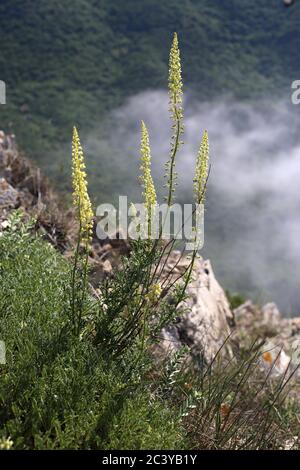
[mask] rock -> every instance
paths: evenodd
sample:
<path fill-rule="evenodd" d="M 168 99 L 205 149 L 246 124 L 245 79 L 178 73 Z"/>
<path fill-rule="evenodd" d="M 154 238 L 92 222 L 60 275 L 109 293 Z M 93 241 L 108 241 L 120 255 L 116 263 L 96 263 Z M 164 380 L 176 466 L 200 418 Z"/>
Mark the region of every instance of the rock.
<path fill-rule="evenodd" d="M 278 377 L 286 373 L 290 367 L 291 363 L 291 359 L 284 351 L 280 346 L 271 341 L 267 341 L 263 346 L 261 350 L 261 355 L 260 360 L 262 365 L 269 375 L 271 377 Z"/>
<path fill-rule="evenodd" d="M 269 303 L 260 308 L 251 301 L 249 300 L 233 311 L 234 316 L 235 328 L 233 336 L 237 339 L 240 344 L 245 347 L 249 346 L 249 343 L 252 342 L 255 337 L 264 338 L 273 337 L 278 334 L 281 326 L 281 315 L 275 303 Z"/>
<path fill-rule="evenodd" d="M 269 303 L 260 308 L 251 301 L 249 300 L 233 311 L 234 315 L 235 327 L 234 336 L 240 340 L 244 337 L 251 338 L 258 337 L 262 339 L 273 338 L 277 338 L 277 342 L 281 342 L 284 347 L 288 349 L 288 344 L 293 340 L 300 338 L 300 318 L 283 318 L 277 306 L 273 303 Z"/>
<path fill-rule="evenodd" d="M 36 226 L 50 242 L 62 251 L 66 250 L 68 243 L 68 235 L 70 228 L 67 224 L 67 220 L 65 216 L 65 211 L 62 211 L 60 198 L 52 189 L 46 178 L 40 175 L 40 170 L 36 167 L 20 153 L 16 145 L 14 135 L 7 135 L 2 131 L 0 131 L 0 222 L 6 220 L 9 216 L 9 212 L 13 210 L 17 207 L 22 209 L 27 218 L 34 217 L 37 221 Z"/>
<path fill-rule="evenodd" d="M 102 269 L 105 275 L 111 275 L 112 273 L 112 266 L 109 260 L 107 258 L 102 264 Z"/>
<path fill-rule="evenodd" d="M 159 342 L 152 348 L 152 353 L 159 362 L 164 360 L 167 357 L 179 350 L 183 345 L 180 338 L 178 329 L 173 324 L 167 328 L 163 329 L 161 333 L 159 338 Z"/>
<path fill-rule="evenodd" d="M 14 208 L 17 206 L 18 202 L 19 195 L 17 190 L 14 189 L 4 178 L 0 178 L 0 208 L 1 210 L 10 208 Z"/>
<path fill-rule="evenodd" d="M 280 328 L 280 323 L 282 319 L 281 314 L 276 304 L 274 303 L 267 303 L 262 307 L 261 312 L 262 320 L 261 318 L 261 323 L 263 327 L 267 330 L 271 331 L 278 332 Z"/>
<path fill-rule="evenodd" d="M 233 318 L 227 298 L 223 290 L 215 278 L 210 261 L 206 260 L 198 259 L 194 269 L 194 279 L 188 287 L 187 292 L 188 299 L 185 302 L 185 306 L 188 310 L 181 320 L 179 326 L 180 335 L 191 348 L 191 352 L 195 356 L 203 357 L 207 363 L 211 361 L 219 351 L 222 356 L 227 355 L 231 355 L 231 346 L 225 343 L 231 333 L 229 323 Z"/>
<path fill-rule="evenodd" d="M 113 238 L 109 238 L 105 243 L 110 242 L 109 243 L 113 249 L 117 251 L 121 255 L 125 255 L 129 254 L 130 249 L 129 245 L 128 240 L 125 234 L 120 230 L 115 234 Z"/>
<path fill-rule="evenodd" d="M 177 324 L 164 329 L 162 333 L 164 339 L 160 345 L 159 355 L 162 357 L 162 351 L 165 350 L 165 355 L 169 354 L 170 350 L 170 344 L 172 344 L 172 350 L 177 349 L 182 345 L 188 345 L 192 355 L 197 362 L 203 362 L 210 363 L 216 355 L 231 357 L 232 353 L 231 347 L 227 340 L 231 333 L 229 324 L 233 319 L 232 313 L 227 299 L 225 293 L 215 278 L 210 261 L 199 258 L 195 263 L 193 275 L 193 280 L 187 288 L 187 300 L 181 305 L 186 312 L 179 320 Z M 189 264 L 189 260 L 179 252 L 173 251 L 170 256 L 167 264 L 162 275 L 162 278 L 172 272 L 172 278 L 174 279 L 184 272 Z"/>
<path fill-rule="evenodd" d="M 275 303 L 268 303 L 261 308 L 249 300 L 239 307 L 232 313 L 224 291 L 215 278 L 210 261 L 199 258 L 195 264 L 193 277 L 194 279 L 187 288 L 187 299 L 182 306 L 187 311 L 178 319 L 178 323 L 164 329 L 162 333 L 162 340 L 159 346 L 158 355 L 160 359 L 184 345 L 189 345 L 191 355 L 196 363 L 201 364 L 203 360 L 209 364 L 217 353 L 222 358 L 231 358 L 233 354 L 232 349 L 233 344 L 239 348 L 248 349 L 256 338 L 261 340 L 261 349 L 259 358 L 262 368 L 266 370 L 270 378 L 281 377 L 285 374 L 294 374 L 295 379 L 300 379 L 300 373 L 297 369 L 300 363 L 300 318 L 284 319 Z M 162 277 L 166 276 L 172 272 L 173 279 L 183 274 L 190 262 L 178 252 L 172 252 L 164 270 Z"/>
<path fill-rule="evenodd" d="M 113 238 L 108 237 L 104 240 L 99 239 L 97 236 L 96 229 L 97 220 L 95 217 L 90 259 L 92 268 L 91 273 L 91 282 L 94 287 L 98 287 L 100 282 L 106 277 L 113 275 L 113 271 L 117 270 L 120 266 L 122 257 L 130 255 L 130 246 L 128 241 L 120 231 L 115 234 Z M 75 239 L 77 231 L 75 231 L 72 238 Z"/>
<path fill-rule="evenodd" d="M 4 143 L 5 139 L 5 135 L 3 131 L 1 129 L 0 131 L 0 145 L 1 147 Z"/>
<path fill-rule="evenodd" d="M 250 301 L 246 301 L 243 305 L 234 310 L 235 329 L 232 336 L 242 348 L 247 348 L 256 339 L 261 339 L 264 343 L 261 349 L 261 365 L 267 370 L 271 377 L 293 374 L 294 378 L 298 381 L 300 380 L 300 369 L 298 369 L 300 364 L 300 318 L 283 318 L 275 303 L 268 303 L 261 308 Z"/>
<path fill-rule="evenodd" d="M 282 450 L 295 450 L 299 449 L 299 436 L 292 436 L 292 437 L 286 440 L 283 445 Z"/>

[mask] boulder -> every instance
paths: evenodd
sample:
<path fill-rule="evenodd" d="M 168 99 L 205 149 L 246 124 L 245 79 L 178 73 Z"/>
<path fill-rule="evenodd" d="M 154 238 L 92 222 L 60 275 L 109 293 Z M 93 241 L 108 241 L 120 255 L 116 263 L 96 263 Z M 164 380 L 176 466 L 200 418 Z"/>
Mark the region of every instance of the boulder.
<path fill-rule="evenodd" d="M 188 345 L 190 349 L 191 354 L 197 362 L 203 362 L 210 363 L 216 355 L 231 357 L 232 353 L 231 346 L 227 340 L 231 334 L 230 327 L 233 317 L 225 292 L 215 278 L 210 261 L 199 258 L 195 261 L 192 279 L 186 290 L 187 298 L 181 306 L 184 314 L 177 319 L 177 323 L 163 330 L 163 340 L 160 346 L 160 358 L 164 349 L 166 356 L 172 350 L 177 350 L 183 345 Z M 161 277 L 169 275 L 172 271 L 172 277 L 176 278 L 185 271 L 190 261 L 179 252 L 175 251 L 171 254 Z"/>
<path fill-rule="evenodd" d="M 236 340 L 240 347 L 248 348 L 255 338 L 262 340 L 263 344 L 261 348 L 261 363 L 264 369 L 266 369 L 271 377 L 281 376 L 286 373 L 287 374 L 293 373 L 296 379 L 300 380 L 300 318 L 283 318 L 276 304 L 270 302 L 260 308 L 249 300 L 233 311 L 234 313 L 235 328 L 232 337 Z"/>
<path fill-rule="evenodd" d="M 3 209 L 9 209 L 16 208 L 18 204 L 19 195 L 18 191 L 11 186 L 6 180 L 5 178 L 0 178 L 0 210 L 3 211 Z"/>

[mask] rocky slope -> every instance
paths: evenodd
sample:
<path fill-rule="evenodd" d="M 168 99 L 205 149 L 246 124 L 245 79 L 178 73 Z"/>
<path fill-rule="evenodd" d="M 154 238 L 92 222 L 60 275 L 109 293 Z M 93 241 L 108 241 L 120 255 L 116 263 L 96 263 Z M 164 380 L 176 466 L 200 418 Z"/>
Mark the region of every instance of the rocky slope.
<path fill-rule="evenodd" d="M 53 190 L 45 177 L 41 175 L 40 170 L 36 167 L 18 151 L 14 135 L 6 135 L 0 130 L 0 227 L 4 225 L 9 213 L 15 209 L 23 210 L 24 214 L 34 217 L 37 221 L 37 228 L 43 232 L 48 240 L 63 250 L 67 244 L 67 235 L 68 229 L 59 198 Z"/>
<path fill-rule="evenodd" d="M 275 304 L 270 303 L 260 307 L 249 301 L 232 311 L 224 291 L 215 277 L 210 261 L 199 258 L 196 263 L 193 282 L 188 287 L 188 297 L 185 303 L 186 313 L 174 324 L 162 331 L 162 339 L 156 351 L 158 357 L 165 356 L 171 352 L 177 350 L 183 345 L 189 345 L 192 357 L 210 362 L 216 354 L 231 358 L 235 348 L 247 348 L 254 338 L 260 338 L 262 365 L 274 375 L 283 375 L 287 369 L 295 370 L 300 361 L 300 317 L 291 319 L 283 318 Z M 9 213 L 16 209 L 22 209 L 27 216 L 34 216 L 36 220 L 36 228 L 53 244 L 67 256 L 72 256 L 71 248 L 76 228 L 72 211 L 63 208 L 59 197 L 51 188 L 46 178 L 42 176 L 39 170 L 18 151 L 14 136 L 5 134 L 0 130 L 0 232 L 5 229 Z M 92 269 L 91 282 L 96 295 L 99 283 L 105 276 L 112 275 L 119 262 L 122 255 L 130 255 L 128 244 L 123 240 L 113 240 L 99 241 L 94 235 L 90 261 Z M 164 275 L 171 271 L 174 277 L 186 268 L 187 260 L 180 257 L 180 253 L 173 251 L 164 269 Z M 296 371 L 295 375 L 300 379 L 300 374 Z"/>

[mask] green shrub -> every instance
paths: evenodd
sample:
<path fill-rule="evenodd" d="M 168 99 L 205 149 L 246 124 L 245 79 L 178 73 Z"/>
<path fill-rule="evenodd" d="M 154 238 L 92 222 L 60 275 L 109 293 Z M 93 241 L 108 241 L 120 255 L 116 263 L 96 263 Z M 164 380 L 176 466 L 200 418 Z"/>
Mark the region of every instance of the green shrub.
<path fill-rule="evenodd" d="M 70 292 L 71 264 L 38 236 L 34 235 L 15 218 L 0 238 L 0 338 L 6 342 L 7 363 L 0 366 L 0 438 L 11 438 L 14 449 L 94 448 L 109 449 L 118 446 L 125 448 L 175 448 L 181 445 L 180 427 L 176 413 L 170 409 L 167 403 L 150 396 L 147 380 L 143 376 L 143 364 L 146 371 L 149 362 L 146 352 L 142 355 L 133 348 L 119 360 L 115 360 L 102 349 L 100 344 L 93 341 L 93 335 L 82 331 L 80 336 L 74 334 L 71 325 L 69 300 Z M 98 303 L 89 297 L 86 302 L 90 319 L 99 315 Z M 136 369 L 132 368 L 138 356 L 140 366 Z"/>
<path fill-rule="evenodd" d="M 236 293 L 231 293 L 230 291 L 226 290 L 226 295 L 228 300 L 230 304 L 231 309 L 233 309 L 237 308 L 243 304 L 246 300 L 246 299 L 243 295 Z"/>

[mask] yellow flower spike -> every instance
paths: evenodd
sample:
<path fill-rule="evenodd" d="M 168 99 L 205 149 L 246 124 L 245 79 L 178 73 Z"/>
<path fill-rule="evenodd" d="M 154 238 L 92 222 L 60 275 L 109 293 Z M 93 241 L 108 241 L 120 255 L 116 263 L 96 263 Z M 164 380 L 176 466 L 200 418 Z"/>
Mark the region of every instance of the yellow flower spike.
<path fill-rule="evenodd" d="M 142 173 L 140 179 L 142 184 L 143 190 L 143 194 L 148 217 L 149 221 L 151 221 L 153 210 L 157 202 L 156 192 L 154 184 L 151 173 L 151 153 L 149 140 L 149 136 L 147 128 L 144 122 L 142 120 L 141 125 L 141 165 L 140 169 Z"/>
<path fill-rule="evenodd" d="M 177 33 L 174 34 L 169 60 L 169 88 L 170 110 L 172 114 L 172 118 L 176 125 L 177 121 L 183 117 L 182 100 L 182 89 L 183 87 L 181 73 L 181 68 L 180 53 L 179 49 Z"/>
<path fill-rule="evenodd" d="M 76 127 L 73 128 L 72 153 L 72 170 L 73 192 L 73 201 L 74 205 L 78 211 L 78 218 L 80 225 L 80 234 L 83 240 L 86 244 L 90 241 L 92 235 L 93 221 L 93 214 L 87 188 L 87 178 L 85 168 L 84 157 L 78 133 Z"/>
<path fill-rule="evenodd" d="M 194 188 L 195 196 L 197 204 L 204 203 L 205 199 L 206 185 L 208 176 L 209 166 L 209 143 L 208 132 L 204 131 L 200 147 L 197 158 L 195 173 L 194 184 Z"/>
<path fill-rule="evenodd" d="M 181 139 L 184 129 L 183 124 L 183 118 L 182 97 L 183 93 L 182 89 L 183 87 L 181 73 L 180 51 L 178 45 L 178 38 L 175 32 L 170 52 L 169 63 L 169 75 L 168 79 L 169 97 L 169 108 L 171 115 L 173 133 L 171 139 L 170 157 L 166 164 L 166 173 L 168 193 L 166 198 L 168 206 L 171 206 L 173 199 L 173 194 L 175 190 L 177 175 L 175 171 L 175 163 L 176 155 L 182 142 Z"/>

